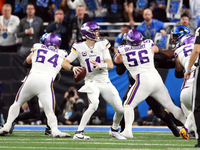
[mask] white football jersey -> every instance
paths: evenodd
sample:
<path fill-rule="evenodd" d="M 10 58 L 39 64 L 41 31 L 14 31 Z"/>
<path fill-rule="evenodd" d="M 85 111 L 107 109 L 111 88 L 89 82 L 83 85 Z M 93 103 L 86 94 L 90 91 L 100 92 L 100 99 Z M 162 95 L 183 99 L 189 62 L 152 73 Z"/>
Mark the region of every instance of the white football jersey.
<path fill-rule="evenodd" d="M 65 50 L 59 49 L 56 48 L 52 46 L 53 47 L 48 47 L 42 44 L 38 43 L 34 44 L 31 50 L 32 52 L 33 50 L 34 54 L 32 58 L 32 67 L 30 72 L 33 73 L 41 74 L 45 74 L 53 77 L 54 80 L 56 76 L 59 72 L 61 68 L 61 65 L 63 61 L 67 56 L 67 52 Z"/>
<path fill-rule="evenodd" d="M 95 43 L 94 47 L 91 48 L 87 46 L 88 45 L 84 42 L 80 42 L 72 44 L 71 53 L 74 53 L 79 60 L 81 65 L 85 67 L 87 71 L 86 75 L 85 80 L 89 79 L 92 80 L 108 81 L 108 70 L 106 69 L 95 69 L 92 63 L 89 62 L 92 60 L 94 60 L 99 63 L 105 63 L 104 60 L 107 59 L 111 59 L 110 53 L 109 55 L 105 55 L 105 53 L 108 54 L 109 52 L 108 48 L 110 47 L 110 43 L 108 40 L 104 39 Z"/>
<path fill-rule="evenodd" d="M 187 68 L 189 63 L 190 57 L 192 50 L 193 50 L 194 44 L 191 43 L 191 44 L 184 45 L 175 50 L 174 54 L 175 58 L 178 54 L 178 58 L 181 64 L 184 68 Z M 193 65 L 191 69 L 194 70 L 196 67 Z M 197 58 L 196 62 L 198 60 Z"/>
<path fill-rule="evenodd" d="M 151 49 L 154 45 L 153 41 L 149 39 L 148 39 L 144 41 L 143 41 L 140 46 L 134 46 L 126 45 L 122 45 L 118 47 L 118 53 L 122 55 L 124 64 L 127 69 L 131 74 L 134 79 L 136 75 L 140 73 L 152 70 L 156 70 L 154 66 L 154 58 L 153 60 L 154 55 L 152 54 Z"/>

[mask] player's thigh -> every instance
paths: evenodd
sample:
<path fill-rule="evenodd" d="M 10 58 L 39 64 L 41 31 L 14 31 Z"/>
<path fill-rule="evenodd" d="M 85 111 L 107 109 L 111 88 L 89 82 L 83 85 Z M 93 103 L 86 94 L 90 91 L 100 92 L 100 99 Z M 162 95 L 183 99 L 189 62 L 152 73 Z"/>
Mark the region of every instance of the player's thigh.
<path fill-rule="evenodd" d="M 128 93 L 127 96 L 127 98 L 125 102 L 124 101 L 124 105 L 130 105 L 134 108 L 140 103 L 146 99 L 150 94 L 151 92 L 149 88 L 146 84 L 147 83 L 136 82 L 131 88 Z"/>
<path fill-rule="evenodd" d="M 105 101 L 109 103 L 114 109 L 120 107 L 122 107 L 122 101 L 117 90 L 112 84 L 112 83 L 107 84 L 106 82 L 105 84 L 99 85 L 101 86 L 100 88 L 100 92 Z"/>
<path fill-rule="evenodd" d="M 51 112 L 55 110 L 55 102 L 56 104 L 55 99 L 55 97 L 53 89 L 51 89 L 43 91 L 38 94 L 38 97 L 43 107 L 46 114 L 49 112 Z"/>
<path fill-rule="evenodd" d="M 32 93 L 33 90 L 31 90 L 31 84 L 28 83 L 30 82 L 24 82 L 18 91 L 16 95 L 15 100 L 17 102 L 21 104 L 19 105 L 22 105 L 26 102 L 30 100 L 34 95 L 33 91 Z"/>
<path fill-rule="evenodd" d="M 160 89 L 150 95 L 151 96 L 160 103 L 163 107 L 167 109 L 171 112 L 174 110 L 172 110 L 173 108 L 173 106 L 175 106 L 168 92 L 167 88 L 166 88 L 164 85 L 160 87 Z M 172 111 L 170 111 L 171 109 Z"/>
<path fill-rule="evenodd" d="M 191 85 L 184 86 L 186 87 L 182 89 L 180 96 L 180 101 L 184 104 L 187 109 L 191 111 L 192 109 L 192 90 L 193 86 L 192 88 L 193 83 L 189 84 Z"/>
<path fill-rule="evenodd" d="M 89 105 L 91 105 L 95 108 L 93 109 L 97 109 L 99 104 L 99 98 L 100 92 L 98 88 L 96 87 L 94 87 L 93 90 L 93 92 L 88 92 L 87 95 Z"/>

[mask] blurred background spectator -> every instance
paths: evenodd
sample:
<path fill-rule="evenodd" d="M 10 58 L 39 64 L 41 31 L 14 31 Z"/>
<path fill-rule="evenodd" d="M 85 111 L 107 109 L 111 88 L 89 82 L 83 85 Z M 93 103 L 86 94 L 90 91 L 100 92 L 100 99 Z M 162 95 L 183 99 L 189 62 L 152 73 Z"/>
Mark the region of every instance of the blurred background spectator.
<path fill-rule="evenodd" d="M 179 25 L 183 25 L 189 28 L 190 30 L 190 34 L 194 35 L 195 33 L 195 31 L 197 27 L 197 25 L 193 26 L 195 25 L 190 22 L 190 18 L 189 18 L 188 14 L 185 13 L 181 15 L 180 21 L 178 21 L 174 27 L 175 27 Z"/>
<path fill-rule="evenodd" d="M 71 10 L 67 4 L 67 0 L 60 0 L 60 2 L 58 6 L 58 9 L 62 9 L 64 13 L 64 17 L 65 15 L 64 20 L 65 20 L 69 22 L 73 17 L 74 19 L 75 13 L 75 12 L 72 8 Z"/>
<path fill-rule="evenodd" d="M 118 46 L 120 46 L 122 42 L 123 38 L 123 35 L 129 31 L 130 29 L 128 25 L 122 25 L 120 29 L 121 30 L 121 34 L 120 32 L 116 38 L 115 37 L 114 48 L 114 53 L 117 53 L 118 49 Z"/>
<path fill-rule="evenodd" d="M 27 7 L 26 11 L 27 15 L 25 18 L 21 19 L 19 26 L 17 28 L 17 35 L 18 37 L 22 37 L 22 43 L 21 47 L 19 51 L 21 53 L 26 53 L 30 52 L 31 47 L 32 49 L 33 44 L 38 43 L 40 38 L 44 32 L 43 20 L 40 17 L 36 16 L 35 15 L 35 8 L 33 4 L 28 4 Z"/>
<path fill-rule="evenodd" d="M 190 10 L 189 8 L 190 12 L 191 24 L 194 26 L 198 25 L 198 27 L 200 26 L 198 24 L 200 23 L 200 1 L 198 0 L 189 0 Z"/>
<path fill-rule="evenodd" d="M 107 9 L 106 17 L 106 21 L 110 23 L 126 22 L 125 16 L 124 12 L 125 14 L 126 6 L 127 4 L 125 0 L 102 0 L 102 4 L 103 6 L 105 5 Z M 107 26 L 107 30 L 118 29 L 120 29 L 120 26 Z M 117 36 L 117 34 L 115 33 L 110 33 L 107 35 L 114 37 L 112 36 Z M 127 12 L 128 11 L 127 13 L 131 13 L 128 8 Z M 130 15 L 131 14 L 127 15 L 130 16 Z"/>
<path fill-rule="evenodd" d="M 166 31 L 170 32 L 170 26 L 169 26 L 163 22 L 156 19 L 153 19 L 153 15 L 151 9 L 147 8 L 146 8 L 143 13 L 143 15 L 144 21 L 141 23 L 142 24 L 137 26 L 137 30 L 139 30 L 145 38 L 154 40 L 154 37 L 157 32 L 161 32 L 162 36 L 166 35 L 167 33 Z"/>
<path fill-rule="evenodd" d="M 46 31 L 47 33 L 52 32 L 56 33 L 60 36 L 62 41 L 61 42 L 60 48 L 69 51 L 69 42 L 67 34 L 68 26 L 68 22 L 65 20 L 64 19 L 65 15 L 64 17 L 64 13 L 63 10 L 59 9 L 55 11 L 54 16 L 54 21 L 51 21 L 47 27 L 46 26 Z"/>
<path fill-rule="evenodd" d="M 62 124 L 66 125 L 79 124 L 85 107 L 84 101 L 83 99 L 79 97 L 77 90 L 75 87 L 70 87 L 68 91 L 65 92 L 63 101 L 60 104 L 60 109 L 59 113 L 57 117 L 59 122 Z"/>
<path fill-rule="evenodd" d="M 38 16 L 40 16 L 44 22 L 48 22 L 53 20 L 53 13 L 55 6 L 55 0 L 31 0 L 32 4 L 34 4 L 35 5 L 36 13 L 35 15 Z"/>
<path fill-rule="evenodd" d="M 92 20 L 88 15 L 87 13 L 86 15 L 86 7 L 83 5 L 79 5 L 81 6 L 77 6 L 76 11 L 76 16 L 70 21 L 69 26 L 69 38 L 68 38 L 70 41 L 70 48 L 72 44 L 76 42 L 80 42 L 83 41 L 82 34 L 81 36 L 80 28 L 85 22 L 92 21 Z"/>
<path fill-rule="evenodd" d="M 143 13 L 144 9 L 149 8 L 149 1 L 147 0 L 128 0 L 129 8 L 130 9 L 132 8 L 133 10 L 131 16 L 132 16 L 132 20 L 134 20 L 134 22 L 142 22 L 144 20 L 143 17 Z"/>
<path fill-rule="evenodd" d="M 12 8 L 10 4 L 4 4 L 3 8 L 2 6 L 3 14 L 4 15 L 0 16 L 0 52 L 17 52 L 17 47 L 18 39 L 16 35 L 16 30 L 18 25 L 20 21 L 19 17 L 15 16 L 16 15 L 11 15 Z"/>
<path fill-rule="evenodd" d="M 158 19 L 159 21 L 168 22 L 167 16 L 166 15 L 166 11 L 167 1 L 165 0 L 154 0 L 150 3 L 150 7 L 153 13 L 153 17 L 154 19 Z"/>

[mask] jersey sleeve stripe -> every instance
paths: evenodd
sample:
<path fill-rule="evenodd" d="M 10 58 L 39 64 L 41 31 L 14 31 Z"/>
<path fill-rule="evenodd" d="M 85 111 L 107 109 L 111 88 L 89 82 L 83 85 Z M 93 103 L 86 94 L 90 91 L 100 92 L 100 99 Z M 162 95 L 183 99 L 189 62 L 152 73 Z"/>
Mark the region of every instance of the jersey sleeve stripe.
<path fill-rule="evenodd" d="M 34 49 L 34 46 L 32 46 L 31 51 L 35 50 Z"/>
<path fill-rule="evenodd" d="M 119 55 L 120 53 L 119 48 L 118 50 Z"/>
<path fill-rule="evenodd" d="M 106 46 L 106 48 L 109 48 L 110 46 L 110 41 Z"/>
<path fill-rule="evenodd" d="M 73 47 L 70 49 L 75 52 L 76 53 L 77 53 L 76 49 Z"/>

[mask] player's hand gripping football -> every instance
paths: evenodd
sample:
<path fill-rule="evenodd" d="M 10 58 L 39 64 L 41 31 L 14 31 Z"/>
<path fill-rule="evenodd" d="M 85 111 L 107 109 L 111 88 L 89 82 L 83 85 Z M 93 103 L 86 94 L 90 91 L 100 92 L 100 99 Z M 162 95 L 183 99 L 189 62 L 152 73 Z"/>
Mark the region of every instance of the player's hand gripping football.
<path fill-rule="evenodd" d="M 77 74 L 81 73 L 82 69 L 83 68 L 76 66 L 78 67 L 73 67 L 73 70 L 71 71 L 73 71 L 75 76 L 77 76 Z"/>

